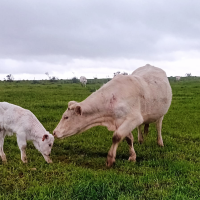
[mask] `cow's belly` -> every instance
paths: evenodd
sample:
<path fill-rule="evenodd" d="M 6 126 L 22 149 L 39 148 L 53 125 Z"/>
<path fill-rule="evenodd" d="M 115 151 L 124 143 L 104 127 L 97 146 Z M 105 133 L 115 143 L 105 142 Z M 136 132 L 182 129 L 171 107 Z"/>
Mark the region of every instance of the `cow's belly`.
<path fill-rule="evenodd" d="M 147 114 L 149 115 L 144 115 L 143 118 L 144 122 L 143 120 L 143 124 L 147 124 L 156 122 L 156 121 L 162 117 L 164 115 L 154 114 Z"/>

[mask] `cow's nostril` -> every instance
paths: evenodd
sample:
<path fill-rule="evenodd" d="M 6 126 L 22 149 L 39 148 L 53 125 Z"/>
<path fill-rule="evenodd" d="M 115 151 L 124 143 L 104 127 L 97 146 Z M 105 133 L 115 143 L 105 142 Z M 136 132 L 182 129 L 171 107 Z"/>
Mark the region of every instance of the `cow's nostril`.
<path fill-rule="evenodd" d="M 56 136 L 56 132 L 54 130 L 53 135 L 54 136 Z"/>

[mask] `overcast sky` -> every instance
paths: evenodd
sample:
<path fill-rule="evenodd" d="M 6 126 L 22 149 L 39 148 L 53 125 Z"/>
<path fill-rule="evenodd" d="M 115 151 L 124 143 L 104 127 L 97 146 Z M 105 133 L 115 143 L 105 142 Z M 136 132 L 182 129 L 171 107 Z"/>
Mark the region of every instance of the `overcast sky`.
<path fill-rule="evenodd" d="M 51 76 L 56 76 L 60 79 L 71 78 L 75 76 L 79 78 L 82 74 L 88 78 L 113 77 L 113 73 L 117 71 L 126 72 L 130 73 L 139 67 L 143 66 L 148 63 L 166 70 L 168 76 L 174 76 L 178 75 L 183 76 L 187 73 L 192 73 L 192 75 L 200 76 L 200 0 L 194 0 L 126 0 L 62 0 L 0 0 L 0 80 L 3 80 L 7 74 L 12 74 L 16 80 L 29 79 L 46 79 L 45 71 Z"/>

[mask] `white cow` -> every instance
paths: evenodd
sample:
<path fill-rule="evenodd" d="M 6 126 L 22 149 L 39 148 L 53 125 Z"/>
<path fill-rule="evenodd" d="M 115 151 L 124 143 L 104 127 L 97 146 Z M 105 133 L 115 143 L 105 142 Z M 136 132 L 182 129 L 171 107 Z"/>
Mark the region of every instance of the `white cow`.
<path fill-rule="evenodd" d="M 5 102 L 0 102 L 0 155 L 2 159 L 3 163 L 7 161 L 6 156 L 3 150 L 4 139 L 6 135 L 11 135 L 16 132 L 17 141 L 19 148 L 21 152 L 21 158 L 22 162 L 26 163 L 27 161 L 26 154 L 25 150 L 27 145 L 27 140 L 33 141 L 34 146 L 41 152 L 46 162 L 51 163 L 52 161 L 49 156 L 50 155 L 54 140 L 54 137 L 48 132 L 47 132 L 43 126 L 31 111 L 27 110 L 15 105 Z"/>
<path fill-rule="evenodd" d="M 178 81 L 182 78 L 180 76 L 176 76 L 176 81 Z"/>
<path fill-rule="evenodd" d="M 87 80 L 86 77 L 82 76 L 80 77 L 80 81 L 83 87 L 84 85 L 86 87 Z"/>
<path fill-rule="evenodd" d="M 64 138 L 84 131 L 94 126 L 100 125 L 105 126 L 110 130 L 114 132 L 112 139 L 113 143 L 109 151 L 107 158 L 107 166 L 111 166 L 115 161 L 116 151 L 120 142 L 121 142 L 125 137 L 130 149 L 130 154 L 129 161 L 136 161 L 136 154 L 133 145 L 133 139 L 132 130 L 138 127 L 138 138 L 139 142 L 143 142 L 142 130 L 142 125 L 145 125 L 145 133 L 148 132 L 149 123 L 156 123 L 158 135 L 157 141 L 159 146 L 163 146 L 163 142 L 161 133 L 162 121 L 170 106 L 172 98 L 172 91 L 166 74 L 162 69 L 149 65 L 137 69 L 130 75 L 125 76 L 119 74 L 83 101 L 79 103 L 71 100 L 68 104 L 68 108 L 64 113 L 59 123 L 53 133 L 56 138 Z"/>

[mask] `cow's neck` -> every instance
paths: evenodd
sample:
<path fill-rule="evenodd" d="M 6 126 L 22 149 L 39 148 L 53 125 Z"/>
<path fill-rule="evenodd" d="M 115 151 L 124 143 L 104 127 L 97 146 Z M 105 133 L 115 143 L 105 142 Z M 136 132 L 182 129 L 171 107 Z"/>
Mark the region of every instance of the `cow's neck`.
<path fill-rule="evenodd" d="M 104 93 L 99 91 L 92 95 L 88 98 L 82 102 L 81 101 L 81 105 L 83 108 L 83 117 L 85 117 L 86 121 L 85 127 L 83 128 L 83 132 L 84 131 L 92 127 L 100 125 L 102 126 L 106 126 L 109 130 L 115 130 L 116 128 L 116 124 L 114 118 L 114 114 L 113 110 L 114 108 L 111 101 L 113 97 L 114 96 L 110 95 L 111 97 L 109 98 L 102 94 Z"/>

